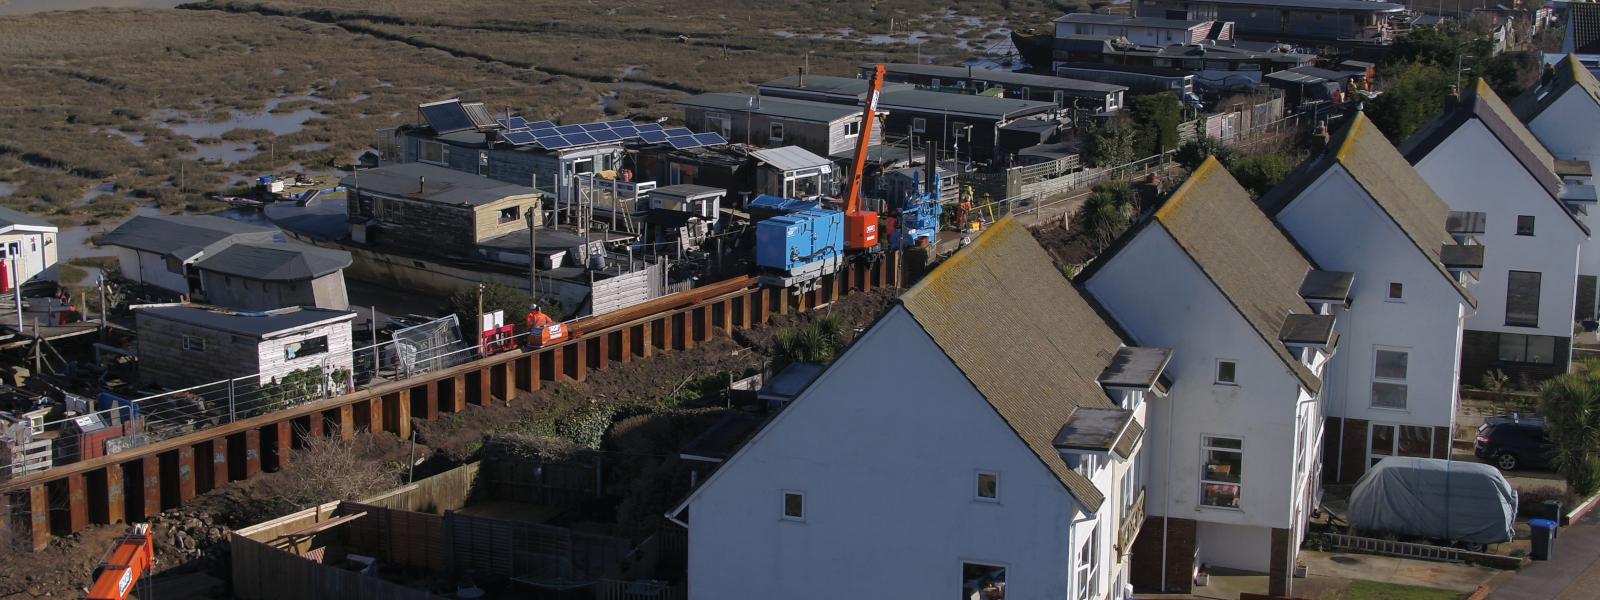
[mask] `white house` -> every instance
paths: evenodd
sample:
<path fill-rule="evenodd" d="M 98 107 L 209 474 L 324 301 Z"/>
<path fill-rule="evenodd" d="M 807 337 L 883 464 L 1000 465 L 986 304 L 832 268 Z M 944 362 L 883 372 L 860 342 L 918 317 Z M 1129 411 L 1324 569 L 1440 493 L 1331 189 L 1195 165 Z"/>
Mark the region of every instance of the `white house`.
<path fill-rule="evenodd" d="M 1055 19 L 1056 39 L 1063 39 L 1076 35 L 1110 36 L 1126 38 L 1129 43 L 1153 46 L 1184 45 L 1197 44 L 1209 38 L 1224 40 L 1232 40 L 1232 23 L 1200 20 L 1184 20 L 1087 13 L 1071 13 Z"/>
<path fill-rule="evenodd" d="M 1023 226 L 1004 220 L 913 287 L 836 362 L 669 514 L 689 527 L 688 595 L 699 600 L 735 599 L 902 598 L 1011 598 L 1128 599 L 1125 569 L 1132 532 L 1122 537 L 1123 525 L 1140 526 L 1144 395 L 1161 393 L 1167 350 L 1128 347 L 1063 276 Z"/>
<path fill-rule="evenodd" d="M 1089 292 L 1137 344 L 1171 348 L 1174 356 L 1166 371 L 1174 382 L 1169 396 L 1153 400 L 1146 449 L 1147 520 L 1134 547 L 1132 574 L 1136 588 L 1188 592 L 1201 564 L 1267 573 L 1271 595 L 1290 595 L 1292 570 L 1318 483 L 1317 468 L 1323 423 L 1322 374 L 1336 337 L 1331 305 L 1343 303 L 1337 298 L 1305 298 L 1299 292 L 1309 279 L 1342 276 L 1317 271 L 1253 203 L 1248 194 L 1213 157 L 1200 166 L 1158 209 L 1079 275 Z"/>
<path fill-rule="evenodd" d="M 6 284 L 0 287 L 6 290 L 28 281 L 56 264 L 57 258 L 56 236 L 58 231 L 57 227 L 46 221 L 8 208 L 0 207 L 0 271 L 5 272 L 0 278 Z"/>
<path fill-rule="evenodd" d="M 1576 55 L 1569 54 L 1548 69 L 1539 82 L 1509 104 L 1526 126 L 1553 155 L 1586 163 L 1591 173 L 1600 168 L 1600 83 Z M 1580 248 L 1577 317 L 1583 320 L 1596 319 L 1600 268 L 1600 242 L 1590 238 L 1583 241 Z M 1592 187 L 1585 188 L 1573 183 L 1581 178 L 1567 177 L 1568 187 L 1584 193 L 1569 193 L 1569 207 L 1592 232 L 1600 219 L 1595 213 L 1597 209 Z"/>
<path fill-rule="evenodd" d="M 1573 165 L 1559 163 L 1481 79 L 1441 114 L 1399 148 L 1438 195 L 1472 227 L 1454 232 L 1463 237 L 1475 237 L 1489 248 L 1475 293 L 1479 301 L 1478 311 L 1465 322 L 1461 380 L 1476 383 L 1490 370 L 1505 372 L 1516 383 L 1533 383 L 1568 370 L 1574 322 L 1579 249 L 1589 236 L 1589 229 L 1564 201 L 1569 191 L 1556 170 L 1568 171 Z"/>
<path fill-rule="evenodd" d="M 284 242 L 283 234 L 277 230 L 210 215 L 141 215 L 134 217 L 106 234 L 96 244 L 114 248 L 122 277 L 179 294 L 188 294 L 200 291 L 200 274 L 193 264 L 235 243 L 244 242 Z"/>
<path fill-rule="evenodd" d="M 1305 295 L 1349 299 L 1336 310 L 1340 354 L 1327 367 L 1322 472 L 1325 481 L 1355 481 L 1377 460 L 1394 455 L 1448 458 L 1458 404 L 1458 385 L 1463 325 L 1477 303 L 1462 281 L 1483 264 L 1484 245 L 1459 245 L 1446 228 L 1450 209 L 1364 114 L 1359 112 L 1321 155 L 1305 163 L 1258 203 L 1320 268 L 1349 273 L 1352 277 L 1323 281 L 1319 290 L 1301 290 Z"/>

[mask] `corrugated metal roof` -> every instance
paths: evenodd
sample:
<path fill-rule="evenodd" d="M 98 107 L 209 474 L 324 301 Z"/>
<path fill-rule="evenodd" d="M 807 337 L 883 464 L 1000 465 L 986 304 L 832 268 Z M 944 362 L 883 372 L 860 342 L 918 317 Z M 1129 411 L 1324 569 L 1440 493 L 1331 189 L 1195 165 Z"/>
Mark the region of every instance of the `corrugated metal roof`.
<path fill-rule="evenodd" d="M 1321 379 L 1296 357 L 1295 353 L 1277 338 L 1289 314 L 1312 314 L 1298 290 L 1312 265 L 1269 218 L 1254 205 L 1248 193 L 1214 157 L 1207 159 L 1168 199 L 1153 217 L 1230 302 L 1308 391 L 1315 395 L 1321 388 Z"/>
<path fill-rule="evenodd" d="M 272 281 L 295 281 L 312 279 L 349 267 L 353 259 L 348 252 L 311 246 L 269 243 L 241 243 L 231 245 L 209 256 L 203 258 L 195 265 L 201 269 L 249 279 Z"/>
<path fill-rule="evenodd" d="M 1329 150 L 1316 159 L 1306 162 L 1260 200 L 1260 205 L 1268 214 L 1275 215 L 1292 203 L 1308 186 L 1336 164 L 1341 165 L 1403 232 L 1424 256 L 1470 305 L 1477 306 L 1476 298 L 1445 268 L 1440 255 L 1441 246 L 1454 243 L 1447 226 L 1451 212 L 1449 207 L 1363 113 L 1358 111 L 1350 123 L 1330 141 Z"/>
<path fill-rule="evenodd" d="M 829 166 L 833 163 L 827 158 L 818 156 L 798 146 L 786 146 L 777 148 L 754 150 L 750 154 L 759 161 L 769 164 L 782 171 L 789 171 L 824 166 Z"/>
<path fill-rule="evenodd" d="M 6 207 L 0 207 L 0 229 L 22 226 L 56 229 L 54 225 L 47 221 Z"/>
<path fill-rule="evenodd" d="M 1116 408 L 1096 381 L 1123 343 L 1120 337 L 1054 266 L 1053 262 L 1024 227 L 1008 219 L 1001 221 L 902 295 L 899 300 L 995 410 L 1080 503 L 1091 511 L 1099 508 L 1105 497 L 1090 480 L 1069 468 L 1061 458 L 1052 441 L 1079 407 Z"/>

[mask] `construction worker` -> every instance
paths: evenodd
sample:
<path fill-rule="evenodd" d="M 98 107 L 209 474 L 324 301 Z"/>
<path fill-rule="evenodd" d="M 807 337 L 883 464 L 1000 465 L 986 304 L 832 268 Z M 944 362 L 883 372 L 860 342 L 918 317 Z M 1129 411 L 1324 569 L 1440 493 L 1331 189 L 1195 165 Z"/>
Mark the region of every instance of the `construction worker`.
<path fill-rule="evenodd" d="M 530 305 L 530 311 L 526 317 L 527 326 L 530 331 L 534 331 L 553 322 L 551 318 L 546 315 L 540 310 L 539 305 L 535 303 Z"/>

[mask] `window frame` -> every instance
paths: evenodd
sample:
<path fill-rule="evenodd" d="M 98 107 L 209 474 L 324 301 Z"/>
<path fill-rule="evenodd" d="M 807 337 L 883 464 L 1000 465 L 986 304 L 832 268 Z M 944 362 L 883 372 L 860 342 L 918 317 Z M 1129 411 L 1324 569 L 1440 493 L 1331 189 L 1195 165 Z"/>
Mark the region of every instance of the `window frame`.
<path fill-rule="evenodd" d="M 202 336 L 183 334 L 181 343 L 183 351 L 200 352 L 206 352 L 206 339 Z"/>
<path fill-rule="evenodd" d="M 975 472 L 974 481 L 975 485 L 974 492 L 974 500 L 979 502 L 994 503 L 1000 503 L 1000 474 L 998 471 L 986 470 L 979 470 Z M 983 495 L 984 481 L 985 476 L 993 478 L 993 496 L 987 497 Z"/>
<path fill-rule="evenodd" d="M 1517 215 L 1515 235 L 1522 236 L 1532 237 L 1536 235 L 1536 220 L 1534 215 Z"/>
<path fill-rule="evenodd" d="M 912 117 L 912 131 L 915 133 L 926 133 L 927 123 L 927 119 L 924 117 Z"/>
<path fill-rule="evenodd" d="M 283 345 L 284 358 L 286 362 L 327 354 L 330 350 L 330 344 L 329 335 L 323 334 L 309 337 L 292 342 L 288 342 Z M 295 353 L 291 356 L 290 352 L 290 345 L 296 345 Z M 310 349 L 306 349 L 309 344 Z"/>
<path fill-rule="evenodd" d="M 768 140 L 772 142 L 784 142 L 786 131 L 785 123 L 777 121 L 770 121 L 768 124 Z"/>
<path fill-rule="evenodd" d="M 1499 333 L 1497 341 L 1497 361 L 1515 363 L 1535 365 L 1547 365 L 1554 364 L 1556 359 L 1555 336 L 1551 336 L 1532 334 L 1508 333 Z M 1530 360 L 1530 350 L 1536 337 L 1542 343 L 1548 342 L 1550 346 L 1549 351 L 1549 361 Z M 1520 352 L 1518 356 L 1509 358 L 1505 356 L 1504 349 L 1507 342 L 1513 340 L 1520 342 Z"/>
<path fill-rule="evenodd" d="M 448 154 L 445 149 L 446 145 L 440 142 L 429 140 L 418 140 L 417 162 L 438 165 L 448 165 Z M 436 149 L 438 158 L 434 159 L 428 158 L 428 148 Z"/>
<path fill-rule="evenodd" d="M 1245 440 L 1241 437 L 1225 435 L 1201 434 L 1199 486 L 1200 497 L 1198 503 L 1200 507 L 1227 510 L 1244 510 L 1238 505 L 1242 502 L 1243 483 L 1242 479 L 1244 456 L 1243 446 Z M 1233 475 L 1233 481 L 1209 477 L 1207 471 L 1209 452 L 1224 452 L 1236 454 L 1238 458 L 1239 472 Z M 1207 503 L 1206 489 L 1208 485 L 1223 486 L 1232 486 L 1234 490 L 1234 506 Z M 1238 442 L 1238 448 L 1232 448 L 1215 444 L 1214 440 L 1230 440 Z"/>
<path fill-rule="evenodd" d="M 1404 283 L 1392 281 L 1388 283 L 1388 288 L 1386 298 L 1387 302 L 1404 303 Z"/>
<path fill-rule="evenodd" d="M 1214 373 L 1214 384 L 1221 385 L 1238 386 L 1238 360 L 1234 359 L 1226 359 L 1220 358 L 1215 360 Z M 1222 370 L 1224 365 L 1228 365 L 1231 371 L 1229 379 L 1225 381 L 1222 376 Z"/>
<path fill-rule="evenodd" d="M 797 522 L 806 522 L 806 494 L 802 491 L 790 489 L 783 489 L 780 494 L 780 519 L 784 521 Z M 792 496 L 799 498 L 799 508 L 798 515 L 790 515 L 788 499 Z"/>
<path fill-rule="evenodd" d="M 1077 562 L 1074 568 L 1077 600 L 1094 600 L 1098 593 L 1098 577 L 1100 569 L 1099 559 L 1100 551 L 1100 526 L 1097 520 L 1091 528 L 1088 536 L 1079 547 L 1076 554 Z"/>
<path fill-rule="evenodd" d="M 1388 410 L 1408 410 L 1409 404 L 1409 360 L 1410 348 L 1374 345 L 1373 349 L 1371 385 L 1369 400 L 1369 408 Z M 1406 372 L 1399 378 L 1379 374 L 1379 366 L 1382 353 L 1401 354 L 1404 362 L 1403 368 Z M 1397 406 L 1379 404 L 1377 400 L 1378 396 L 1377 389 L 1379 385 L 1399 386 L 1402 393 L 1402 403 Z"/>
<path fill-rule="evenodd" d="M 1511 270 L 1507 270 L 1504 325 L 1516 327 L 1539 327 L 1539 306 L 1542 301 L 1542 272 Z M 1513 277 L 1519 275 L 1533 275 L 1532 320 L 1514 319 L 1512 310 L 1513 296 Z"/>
<path fill-rule="evenodd" d="M 855 137 L 859 135 L 862 127 L 862 121 L 848 121 L 844 123 L 844 137 Z"/>
<path fill-rule="evenodd" d="M 520 204 L 499 209 L 498 224 L 506 224 L 516 222 L 522 219 L 522 212 Z M 510 210 L 510 217 L 506 216 Z"/>

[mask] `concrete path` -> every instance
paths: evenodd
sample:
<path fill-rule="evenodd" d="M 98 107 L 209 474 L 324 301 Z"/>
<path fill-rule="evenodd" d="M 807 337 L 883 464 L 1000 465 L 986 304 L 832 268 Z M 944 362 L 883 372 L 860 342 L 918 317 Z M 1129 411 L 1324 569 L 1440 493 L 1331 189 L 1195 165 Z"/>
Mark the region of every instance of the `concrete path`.
<path fill-rule="evenodd" d="M 1490 598 L 1494 600 L 1576 600 L 1600 597 L 1600 524 L 1594 516 L 1586 516 L 1578 523 L 1562 530 L 1556 542 L 1554 560 L 1534 562 L 1520 572 L 1509 572 L 1495 577 L 1489 584 L 1493 589 Z"/>

